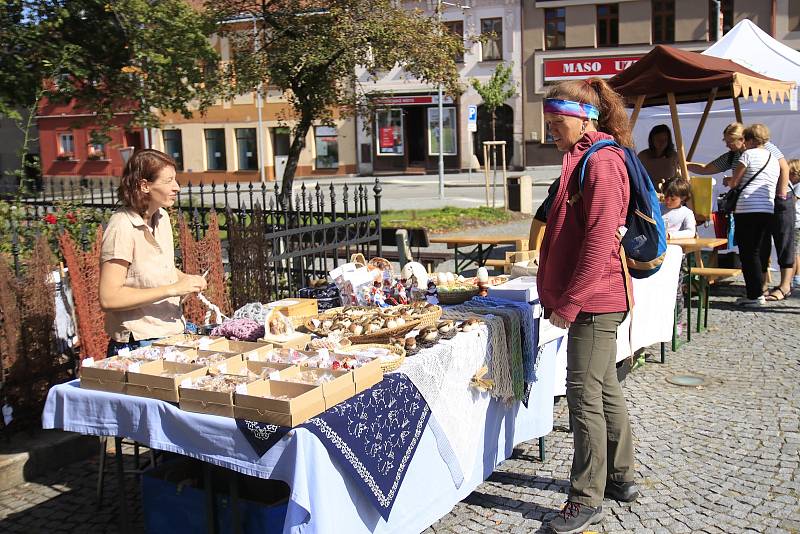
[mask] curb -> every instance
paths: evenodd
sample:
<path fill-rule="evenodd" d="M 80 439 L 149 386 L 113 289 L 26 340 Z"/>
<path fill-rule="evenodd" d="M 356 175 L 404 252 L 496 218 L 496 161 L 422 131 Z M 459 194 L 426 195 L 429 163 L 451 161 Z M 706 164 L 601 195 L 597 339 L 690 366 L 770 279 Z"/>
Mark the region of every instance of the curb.
<path fill-rule="evenodd" d="M 38 430 L 31 434 L 23 433 L 12 436 L 8 442 L 0 442 L 0 492 L 30 481 L 40 475 L 56 470 L 69 464 L 97 454 L 99 449 L 99 438 L 92 436 L 85 436 L 75 433 L 56 430 Z"/>

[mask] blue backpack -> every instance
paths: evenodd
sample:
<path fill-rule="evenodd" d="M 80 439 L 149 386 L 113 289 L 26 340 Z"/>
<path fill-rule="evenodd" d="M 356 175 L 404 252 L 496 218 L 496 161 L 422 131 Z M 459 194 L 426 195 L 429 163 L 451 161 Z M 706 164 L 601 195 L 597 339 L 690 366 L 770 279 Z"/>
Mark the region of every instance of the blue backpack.
<path fill-rule="evenodd" d="M 607 146 L 617 147 L 623 149 L 630 186 L 630 202 L 625 224 L 627 231 L 620 241 L 625 255 L 628 271 L 633 278 L 646 278 L 659 271 L 666 254 L 666 229 L 660 213 L 659 201 L 651 179 L 635 152 L 630 147 L 621 147 L 613 140 L 604 140 L 596 142 L 586 151 L 580 163 L 579 190 L 583 191 L 585 167 L 589 157 L 596 151 Z"/>

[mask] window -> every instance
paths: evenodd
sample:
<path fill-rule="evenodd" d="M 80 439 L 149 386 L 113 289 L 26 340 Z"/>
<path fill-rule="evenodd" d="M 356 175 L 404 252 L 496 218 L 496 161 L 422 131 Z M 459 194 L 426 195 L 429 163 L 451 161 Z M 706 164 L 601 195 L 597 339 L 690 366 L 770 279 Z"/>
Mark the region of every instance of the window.
<path fill-rule="evenodd" d="M 207 170 L 227 170 L 225 147 L 225 129 L 208 129 L 204 130 L 207 156 Z"/>
<path fill-rule="evenodd" d="M 315 135 L 316 169 L 334 169 L 338 168 L 338 135 L 335 127 L 321 126 L 317 126 L 314 131 Z"/>
<path fill-rule="evenodd" d="M 401 109 L 388 109 L 376 111 L 376 118 L 378 139 L 377 144 L 377 155 L 404 155 L 403 113 Z"/>
<path fill-rule="evenodd" d="M 443 152 L 444 155 L 456 155 L 457 142 L 456 135 L 456 111 L 454 107 L 445 107 L 443 110 L 443 118 L 441 131 Z M 428 121 L 429 155 L 439 155 L 439 110 L 435 106 L 428 109 Z"/>
<path fill-rule="evenodd" d="M 566 47 L 566 39 L 565 8 L 549 8 L 545 9 L 545 49 L 562 49 Z"/>
<path fill-rule="evenodd" d="M 618 4 L 606 4 L 597 6 L 597 46 L 617 46 L 619 43 L 619 11 Z"/>
<path fill-rule="evenodd" d="M 74 137 L 72 132 L 63 132 L 58 135 L 57 157 L 60 159 L 73 159 L 75 156 Z"/>
<path fill-rule="evenodd" d="M 463 21 L 449 21 L 444 23 L 445 27 L 451 32 L 459 37 L 463 46 Z M 454 59 L 458 63 L 463 63 L 464 59 L 463 53 L 457 53 Z"/>
<path fill-rule="evenodd" d="M 164 147 L 164 151 L 176 161 L 178 171 L 183 171 L 183 165 L 182 136 L 182 131 L 177 129 L 172 130 L 162 130 Z"/>
<path fill-rule="evenodd" d="M 486 37 L 482 45 L 482 61 L 497 60 L 502 60 L 503 56 L 502 39 L 502 18 L 491 18 L 487 19 L 481 19 L 481 35 Z"/>
<path fill-rule="evenodd" d="M 653 43 L 673 43 L 675 40 L 675 0 L 652 0 L 652 31 Z"/>
<path fill-rule="evenodd" d="M 733 0 L 721 0 L 720 5 L 720 12 L 722 20 L 722 34 L 716 36 L 715 15 L 716 17 L 714 2 L 709 0 L 709 21 L 708 36 L 709 40 L 719 39 L 733 27 Z M 797 23 L 800 24 L 800 4 L 790 2 L 789 11 L 790 9 L 789 20 L 790 31 L 792 31 L 792 20 L 791 16 L 792 6 L 796 6 L 798 14 Z"/>
<path fill-rule="evenodd" d="M 237 147 L 237 156 L 238 170 L 258 170 L 258 161 L 256 135 L 256 128 L 237 128 L 235 131 Z"/>
<path fill-rule="evenodd" d="M 87 155 L 88 159 L 93 160 L 97 160 L 106 159 L 105 145 L 101 143 L 92 143 L 90 142 L 87 147 Z"/>

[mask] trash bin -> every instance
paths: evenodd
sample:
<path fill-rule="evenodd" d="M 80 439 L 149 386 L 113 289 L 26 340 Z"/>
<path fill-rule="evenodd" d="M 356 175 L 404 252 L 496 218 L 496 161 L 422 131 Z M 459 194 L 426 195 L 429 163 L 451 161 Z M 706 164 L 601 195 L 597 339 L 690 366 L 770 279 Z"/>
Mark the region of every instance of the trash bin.
<path fill-rule="evenodd" d="M 530 176 L 524 175 L 517 177 L 508 177 L 506 187 L 506 205 L 509 210 L 529 214 L 533 214 L 532 179 Z"/>

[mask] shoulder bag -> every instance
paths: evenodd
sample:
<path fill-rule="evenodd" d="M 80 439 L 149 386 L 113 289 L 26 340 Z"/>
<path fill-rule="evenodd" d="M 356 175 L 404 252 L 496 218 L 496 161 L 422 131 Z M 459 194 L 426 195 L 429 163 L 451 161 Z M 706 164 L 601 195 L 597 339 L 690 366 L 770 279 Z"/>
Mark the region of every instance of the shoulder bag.
<path fill-rule="evenodd" d="M 769 163 L 772 155 L 770 153 L 767 161 L 762 168 L 751 177 L 743 186 L 733 188 L 718 197 L 717 211 L 725 215 L 733 214 L 735 210 L 740 196 L 742 192 L 766 167 Z"/>

